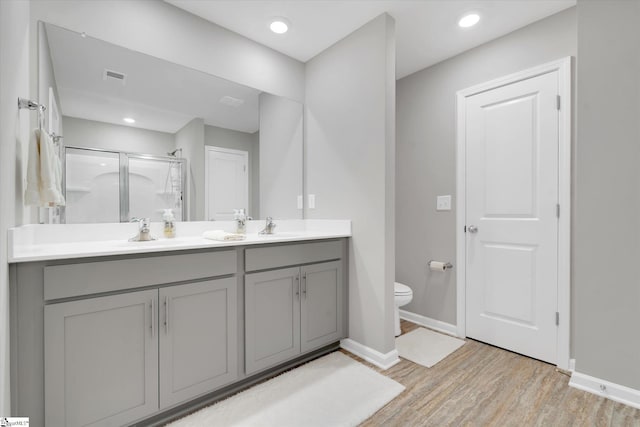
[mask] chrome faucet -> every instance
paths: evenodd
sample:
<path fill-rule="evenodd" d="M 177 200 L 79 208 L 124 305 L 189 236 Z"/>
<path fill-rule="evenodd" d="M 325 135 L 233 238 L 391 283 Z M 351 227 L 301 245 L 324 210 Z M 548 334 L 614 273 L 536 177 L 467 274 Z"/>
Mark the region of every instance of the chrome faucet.
<path fill-rule="evenodd" d="M 274 234 L 274 230 L 277 225 L 273 222 L 273 218 L 271 217 L 267 217 L 266 219 L 266 223 L 265 228 L 261 231 L 258 233 L 262 235 L 269 234 Z"/>
<path fill-rule="evenodd" d="M 150 230 L 150 218 L 138 218 L 134 217 L 130 222 L 139 222 L 139 227 L 138 234 L 130 238 L 129 241 L 135 242 L 136 241 L 152 241 L 157 239 L 151 235 Z"/>

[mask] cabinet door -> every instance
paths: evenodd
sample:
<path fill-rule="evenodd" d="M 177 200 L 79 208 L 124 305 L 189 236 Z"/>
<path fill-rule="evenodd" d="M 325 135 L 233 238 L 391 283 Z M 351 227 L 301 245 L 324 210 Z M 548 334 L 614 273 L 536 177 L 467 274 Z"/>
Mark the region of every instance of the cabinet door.
<path fill-rule="evenodd" d="M 305 352 L 336 341 L 343 337 L 342 326 L 342 313 L 343 295 L 341 262 L 336 261 L 306 266 L 302 267 L 302 275 L 301 324 L 301 351 Z"/>
<path fill-rule="evenodd" d="M 299 268 L 289 268 L 245 275 L 245 345 L 246 373 L 249 374 L 274 365 L 300 354 L 300 272 Z"/>
<path fill-rule="evenodd" d="M 160 407 L 163 409 L 201 394 L 212 391 L 235 380 L 238 374 L 237 365 L 237 278 L 226 278 L 163 288 L 160 291 Z"/>
<path fill-rule="evenodd" d="M 158 411 L 158 379 L 157 289 L 55 304 L 45 306 L 45 418 L 47 426 L 103 426 L 123 425 Z"/>

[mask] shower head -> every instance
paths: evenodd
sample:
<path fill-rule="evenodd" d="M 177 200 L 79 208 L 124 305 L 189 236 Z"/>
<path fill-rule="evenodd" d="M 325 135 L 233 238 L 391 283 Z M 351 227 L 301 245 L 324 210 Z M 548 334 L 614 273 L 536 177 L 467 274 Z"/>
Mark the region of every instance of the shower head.
<path fill-rule="evenodd" d="M 180 154 L 181 157 L 182 153 L 182 148 L 178 148 L 174 150 L 171 152 L 166 153 L 170 156 L 177 157 L 176 154 L 179 150 Z"/>

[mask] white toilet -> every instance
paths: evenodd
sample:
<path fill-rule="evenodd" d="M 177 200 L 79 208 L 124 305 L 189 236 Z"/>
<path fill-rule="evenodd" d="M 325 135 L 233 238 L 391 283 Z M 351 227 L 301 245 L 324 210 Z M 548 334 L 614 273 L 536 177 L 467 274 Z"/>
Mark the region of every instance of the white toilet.
<path fill-rule="evenodd" d="M 401 333 L 399 311 L 399 307 L 403 306 L 411 302 L 413 295 L 412 289 L 408 286 L 401 283 L 396 282 L 394 283 L 395 305 L 394 313 L 395 325 L 395 336 L 399 336 Z"/>

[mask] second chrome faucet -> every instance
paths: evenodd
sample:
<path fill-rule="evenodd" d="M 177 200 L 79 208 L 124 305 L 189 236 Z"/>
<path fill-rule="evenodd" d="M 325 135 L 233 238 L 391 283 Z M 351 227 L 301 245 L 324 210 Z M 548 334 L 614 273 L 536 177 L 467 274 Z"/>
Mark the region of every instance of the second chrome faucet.
<path fill-rule="evenodd" d="M 267 217 L 266 220 L 265 228 L 261 231 L 258 233 L 262 235 L 269 234 L 274 234 L 274 230 L 276 226 L 276 225 L 273 221 L 273 217 Z"/>
<path fill-rule="evenodd" d="M 150 218 L 138 218 L 134 217 L 130 222 L 139 222 L 139 227 L 138 234 L 128 240 L 134 242 L 143 241 L 152 241 L 157 239 L 151 235 L 150 228 Z"/>

